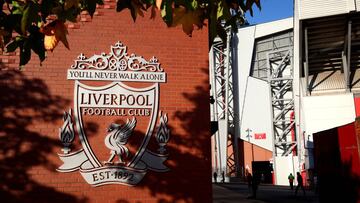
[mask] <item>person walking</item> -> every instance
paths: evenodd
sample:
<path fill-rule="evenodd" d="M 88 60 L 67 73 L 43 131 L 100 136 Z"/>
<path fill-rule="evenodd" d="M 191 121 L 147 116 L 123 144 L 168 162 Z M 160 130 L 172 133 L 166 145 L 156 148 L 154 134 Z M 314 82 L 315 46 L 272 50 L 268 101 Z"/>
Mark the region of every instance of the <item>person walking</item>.
<path fill-rule="evenodd" d="M 298 171 L 297 174 L 297 186 L 295 191 L 295 195 L 296 197 L 299 188 L 301 188 L 303 191 L 303 195 L 305 195 L 305 191 L 303 183 L 303 179 L 300 173 Z"/>
<path fill-rule="evenodd" d="M 293 190 L 293 182 L 295 178 L 292 174 L 291 172 L 288 177 L 289 183 L 291 190 Z"/>
<path fill-rule="evenodd" d="M 226 182 L 225 181 L 225 173 L 226 172 L 222 171 L 222 183 Z"/>
<path fill-rule="evenodd" d="M 251 173 L 247 170 L 246 171 L 246 178 L 248 185 L 248 189 L 250 193 L 251 191 L 252 178 L 253 178 Z"/>
<path fill-rule="evenodd" d="M 260 182 L 260 175 L 257 173 L 256 172 L 252 178 L 252 184 L 251 182 L 252 190 L 252 196 L 250 198 L 256 199 L 258 187 Z"/>
<path fill-rule="evenodd" d="M 214 182 L 217 183 L 217 175 L 216 170 L 213 174 Z"/>

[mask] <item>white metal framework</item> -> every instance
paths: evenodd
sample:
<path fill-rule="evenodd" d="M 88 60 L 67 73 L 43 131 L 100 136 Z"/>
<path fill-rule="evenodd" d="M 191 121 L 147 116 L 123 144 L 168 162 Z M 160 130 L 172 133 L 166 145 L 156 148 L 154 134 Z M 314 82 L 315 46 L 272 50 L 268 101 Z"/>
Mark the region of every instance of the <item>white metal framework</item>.
<path fill-rule="evenodd" d="M 234 110 L 233 84 L 231 60 L 231 30 L 230 27 L 227 31 L 227 40 L 224 44 L 220 39 L 216 40 L 211 49 L 210 54 L 210 69 L 211 99 L 211 112 L 213 135 L 214 147 L 213 152 L 214 167 L 214 171 L 224 173 L 228 176 L 232 176 L 238 172 L 237 159 L 237 139 L 234 132 L 234 123 L 235 119 Z M 233 153 L 228 154 L 227 149 L 232 147 Z"/>
<path fill-rule="evenodd" d="M 273 144 L 274 159 L 277 156 L 288 156 L 293 150 L 294 152 L 297 144 L 294 127 L 295 127 L 294 99 L 293 94 L 293 66 L 292 62 L 293 54 L 293 33 L 290 29 L 279 33 L 275 33 L 257 40 L 255 43 L 255 51 L 253 59 L 252 71 L 251 76 L 268 82 L 269 86 L 270 102 L 270 108 L 272 111 L 272 118 Z"/>
<path fill-rule="evenodd" d="M 271 106 L 273 114 L 272 120 L 274 136 L 274 149 L 273 147 L 274 156 L 288 156 L 293 151 L 297 145 L 295 133 L 294 129 L 295 121 L 294 108 L 293 85 L 292 51 L 291 49 L 283 49 L 270 52 L 267 54 L 268 66 L 268 79 L 270 90 Z"/>

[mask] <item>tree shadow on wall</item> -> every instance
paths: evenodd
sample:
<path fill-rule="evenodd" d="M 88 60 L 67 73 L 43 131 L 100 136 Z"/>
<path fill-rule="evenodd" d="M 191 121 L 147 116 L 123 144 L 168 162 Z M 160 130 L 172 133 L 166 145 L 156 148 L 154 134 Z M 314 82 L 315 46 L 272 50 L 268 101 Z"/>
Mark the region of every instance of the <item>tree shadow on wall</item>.
<path fill-rule="evenodd" d="M 320 203 L 335 202 L 357 203 L 360 202 L 360 178 L 359 173 L 355 173 L 353 164 L 354 162 L 353 157 L 351 156 L 344 160 L 341 156 L 339 141 L 339 135 L 338 128 L 335 128 L 327 130 L 314 134 L 315 158 L 315 167 L 317 171 L 318 179 L 318 185 L 317 189 L 319 193 L 319 197 Z M 351 153 L 351 146 L 343 149 L 349 152 L 341 152 L 344 153 Z M 340 128 L 349 127 L 351 124 L 339 127 Z M 351 134 L 346 134 L 347 138 L 351 136 Z"/>
<path fill-rule="evenodd" d="M 192 93 L 183 93 L 182 96 L 194 105 L 190 108 L 185 106 L 186 111 L 176 111 L 173 117 L 169 117 L 168 127 L 170 128 L 170 139 L 166 148 L 170 158 L 164 163 L 170 168 L 170 172 L 161 173 L 149 171 L 144 178 L 136 187 L 144 188 L 150 192 L 152 196 L 157 198 L 159 203 L 188 202 L 212 202 L 211 165 L 211 147 L 210 122 L 209 85 L 208 81 L 204 81 L 202 86 L 197 86 Z M 129 203 L 125 198 L 120 198 L 116 203 Z M 144 201 L 140 198 L 137 200 L 128 201 L 133 202 L 140 203 Z M 208 68 L 201 69 L 208 76 Z M 175 128 L 178 124 L 180 127 Z M 179 128 L 183 130 L 180 132 Z M 165 109 L 164 113 L 167 113 Z"/>
<path fill-rule="evenodd" d="M 53 96 L 44 82 L 39 79 L 28 79 L 21 71 L 0 71 L 0 92 L 1 94 L 0 103 L 0 194 L 1 202 L 11 203 L 14 202 L 35 202 L 39 203 L 44 202 L 86 202 L 86 199 L 79 199 L 76 197 L 43 185 L 35 180 L 40 178 L 49 172 L 44 172 L 32 170 L 35 167 L 44 167 L 52 171 L 57 167 L 48 159 L 49 155 L 54 153 L 54 147 L 60 147 L 60 142 L 55 135 L 53 139 L 47 135 L 47 132 L 36 129 L 36 123 L 40 122 L 45 123 L 51 123 L 62 118 L 63 113 L 62 109 L 70 102 L 58 96 Z M 51 177 L 42 177 L 50 179 Z"/>
<path fill-rule="evenodd" d="M 319 193 L 319 197 L 320 203 L 332 202 L 357 203 L 360 201 L 360 177 L 354 174 L 352 170 L 352 164 L 350 160 L 345 162 L 340 162 L 336 169 L 329 169 L 329 172 L 321 173 L 319 171 L 319 181 L 318 185 Z"/>
<path fill-rule="evenodd" d="M 351 161 L 346 161 L 344 162 L 338 162 L 336 168 L 329 169 L 329 171 L 323 172 L 319 172 L 319 181 L 318 185 L 319 189 L 319 197 L 320 203 L 333 202 L 359 203 L 360 199 L 360 177 L 352 172 L 352 165 Z"/>

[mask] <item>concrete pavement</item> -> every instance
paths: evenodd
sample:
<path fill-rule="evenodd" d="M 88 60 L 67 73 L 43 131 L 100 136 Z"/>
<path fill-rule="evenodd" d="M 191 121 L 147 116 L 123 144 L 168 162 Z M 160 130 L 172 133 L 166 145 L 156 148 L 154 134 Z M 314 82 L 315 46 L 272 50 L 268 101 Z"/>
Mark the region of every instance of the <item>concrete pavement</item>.
<path fill-rule="evenodd" d="M 249 199 L 250 193 L 248 186 L 244 183 L 218 183 L 213 185 L 213 203 L 266 203 L 318 203 L 318 198 L 313 191 L 306 191 L 306 195 L 304 197 L 300 189 L 296 197 L 293 190 L 292 192 L 289 187 L 282 186 L 264 185 L 260 185 L 258 190 L 256 199 Z"/>

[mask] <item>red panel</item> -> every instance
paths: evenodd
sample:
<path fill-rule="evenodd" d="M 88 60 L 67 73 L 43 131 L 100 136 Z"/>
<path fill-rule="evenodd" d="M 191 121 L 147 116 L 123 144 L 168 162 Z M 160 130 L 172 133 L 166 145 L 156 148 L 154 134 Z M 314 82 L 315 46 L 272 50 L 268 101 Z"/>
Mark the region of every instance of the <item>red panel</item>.
<path fill-rule="evenodd" d="M 346 163 L 350 164 L 352 173 L 359 175 L 360 175 L 360 165 L 358 149 L 356 136 L 355 129 L 355 125 L 356 124 L 352 123 L 338 128 L 338 138 L 340 154 L 342 163 Z"/>
<path fill-rule="evenodd" d="M 301 175 L 303 180 L 303 184 L 304 186 L 308 186 L 308 182 L 306 172 L 305 170 L 301 172 Z"/>
<path fill-rule="evenodd" d="M 358 98 L 354 98 L 355 108 L 356 113 L 356 117 L 359 117 L 360 115 L 360 97 L 356 97 Z"/>
<path fill-rule="evenodd" d="M 291 133 L 292 141 L 295 141 L 295 130 L 294 126 L 296 125 L 293 125 L 291 129 Z M 290 118 L 291 122 L 293 121 L 295 117 L 294 112 L 293 110 L 290 115 Z M 294 148 L 292 153 L 293 153 L 294 156 L 296 156 L 297 150 L 298 149 Z"/>

